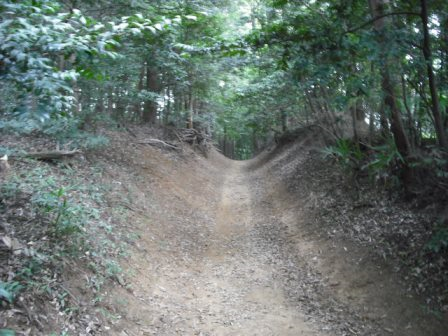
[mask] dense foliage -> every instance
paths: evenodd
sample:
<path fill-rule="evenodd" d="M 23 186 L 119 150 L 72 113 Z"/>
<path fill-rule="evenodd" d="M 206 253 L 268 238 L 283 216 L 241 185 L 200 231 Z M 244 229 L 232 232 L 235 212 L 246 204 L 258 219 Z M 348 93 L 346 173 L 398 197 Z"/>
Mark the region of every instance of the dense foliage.
<path fill-rule="evenodd" d="M 317 1 L 313 0 L 167 1 L 141 0 L 100 1 L 78 0 L 32 0 L 20 1 L 6 0 L 1 2 L 0 47 L 0 93 L 2 97 L 0 126 L 3 130 L 38 131 L 67 129 L 92 127 L 99 121 L 150 123 L 168 126 L 197 128 L 212 135 L 226 155 L 239 159 L 249 158 L 265 144 L 288 130 L 314 124 L 339 144 L 328 153 L 345 155 L 355 169 L 366 171 L 374 177 L 395 176 L 404 186 L 410 186 L 429 170 L 434 183 L 446 189 L 447 168 L 448 84 L 446 63 L 448 59 L 448 5 L 438 1 L 421 0 L 389 2 L 385 0 Z M 340 147 L 344 139 L 351 139 L 354 146 Z"/>

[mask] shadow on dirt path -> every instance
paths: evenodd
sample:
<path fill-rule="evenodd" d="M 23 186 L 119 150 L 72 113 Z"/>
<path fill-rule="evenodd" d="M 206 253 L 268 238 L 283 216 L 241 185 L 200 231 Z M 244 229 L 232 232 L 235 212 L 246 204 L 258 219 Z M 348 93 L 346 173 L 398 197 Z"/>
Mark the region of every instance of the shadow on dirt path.
<path fill-rule="evenodd" d="M 231 162 L 219 180 L 222 185 L 215 195 L 207 193 L 203 196 L 216 199 L 208 214 L 197 215 L 205 210 L 196 208 L 196 218 L 187 218 L 193 214 L 187 214 L 177 231 L 171 228 L 172 223 L 159 224 L 158 236 L 166 238 L 158 245 L 150 241 L 144 250 L 150 251 L 151 257 L 146 254 L 136 255 L 131 263 L 135 265 L 137 273 L 133 280 L 133 294 L 139 301 L 129 300 L 126 306 L 121 330 L 116 332 L 117 335 L 223 335 L 258 335 L 262 336 L 275 335 L 294 335 L 315 336 L 324 335 L 315 326 L 306 322 L 305 318 L 295 306 L 289 305 L 282 284 L 278 282 L 274 257 L 264 246 L 256 241 L 251 192 L 249 188 L 248 174 L 245 163 Z M 179 253 L 181 245 L 189 247 L 183 253 Z M 174 211 L 178 203 L 170 203 L 169 207 Z M 197 227 L 201 230 L 202 236 L 196 232 Z"/>
<path fill-rule="evenodd" d="M 186 173 L 186 169 L 170 170 L 158 179 L 159 190 L 154 191 L 160 199 L 147 216 L 158 220 L 145 223 L 142 234 L 143 238 L 138 251 L 129 260 L 137 272 L 132 280 L 132 293 L 117 293 L 118 297 L 128 298 L 119 312 L 124 318 L 110 334 L 124 336 L 147 335 L 264 336 L 383 335 L 442 336 L 439 325 L 431 329 L 432 319 L 420 314 L 419 302 L 410 298 L 391 279 L 387 270 L 381 265 L 362 260 L 363 252 L 341 242 L 318 241 L 311 236 L 302 203 L 287 191 L 264 165 L 253 170 L 253 162 L 237 162 L 221 158 L 201 163 L 211 170 L 207 173 Z"/>
<path fill-rule="evenodd" d="M 205 274 L 217 274 L 216 282 L 220 283 L 220 289 L 227 293 L 227 297 L 220 297 L 216 304 L 222 308 L 225 317 L 227 311 L 232 313 L 230 317 L 232 322 L 229 326 L 221 325 L 209 330 L 210 335 L 321 335 L 309 324 L 295 307 L 289 305 L 281 285 L 277 280 L 277 270 L 272 260 L 272 255 L 261 245 L 256 243 L 254 237 L 256 221 L 254 217 L 252 196 L 249 187 L 248 173 L 246 167 L 246 163 L 233 162 L 225 177 L 221 200 L 216 213 L 216 225 L 213 231 L 214 236 L 208 254 L 204 257 Z M 214 294 L 205 292 L 201 297 L 206 298 Z"/>

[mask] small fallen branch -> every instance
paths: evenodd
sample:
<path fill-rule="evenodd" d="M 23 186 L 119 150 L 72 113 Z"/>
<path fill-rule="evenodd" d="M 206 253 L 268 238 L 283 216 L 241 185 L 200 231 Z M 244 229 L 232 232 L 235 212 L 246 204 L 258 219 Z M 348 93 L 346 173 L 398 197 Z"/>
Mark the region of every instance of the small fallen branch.
<path fill-rule="evenodd" d="M 69 157 L 73 157 L 74 156 L 82 153 L 80 150 L 76 149 L 74 150 L 68 151 L 64 150 L 60 150 L 41 152 L 33 152 L 21 154 L 17 155 L 17 157 L 32 158 L 32 159 L 41 160 L 57 160 Z"/>
<path fill-rule="evenodd" d="M 146 140 L 142 140 L 137 143 L 140 144 L 146 144 L 154 146 L 161 145 L 165 147 L 167 147 L 174 150 L 178 150 L 180 148 L 174 144 L 170 143 L 157 139 L 148 139 Z"/>

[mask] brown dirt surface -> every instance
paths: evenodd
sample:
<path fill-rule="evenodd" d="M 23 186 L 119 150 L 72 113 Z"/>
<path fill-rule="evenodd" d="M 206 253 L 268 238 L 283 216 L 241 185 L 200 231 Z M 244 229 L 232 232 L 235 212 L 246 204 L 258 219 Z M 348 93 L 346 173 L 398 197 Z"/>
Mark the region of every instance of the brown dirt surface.
<path fill-rule="evenodd" d="M 149 245 L 142 243 L 144 254 L 135 256 L 131 265 L 136 265 L 138 271 L 132 280 L 133 286 L 132 296 L 139 297 L 138 302 L 129 297 L 119 314 L 125 317 L 114 328 L 115 335 L 436 335 L 445 335 L 446 324 L 424 310 L 425 303 L 408 290 L 406 285 L 386 261 L 376 256 L 369 248 L 338 236 L 319 234 L 319 224 L 309 204 L 313 197 L 312 191 L 300 192 L 290 190 L 287 171 L 279 174 L 278 164 L 295 150 L 288 148 L 248 162 L 234 162 L 214 152 L 208 160 L 196 157 L 194 164 L 188 159 L 173 171 L 165 162 L 165 175 L 160 177 L 158 164 L 148 170 L 160 178 L 149 187 L 158 200 L 147 216 L 157 218 L 157 222 L 143 223 L 143 230 L 151 234 Z M 306 163 L 308 147 L 291 164 L 296 174 L 300 162 Z"/>
<path fill-rule="evenodd" d="M 364 244 L 338 233 L 316 209 L 324 205 L 320 204 L 322 190 L 312 183 L 302 183 L 309 169 L 310 147 L 302 144 L 288 146 L 266 153 L 251 161 L 243 162 L 232 161 L 213 151 L 205 158 L 185 147 L 182 153 L 135 143 L 135 137 L 155 136 L 142 129 L 132 129 L 133 136 L 111 132 L 107 134 L 111 139 L 110 147 L 100 153 L 86 154 L 87 165 L 100 163 L 103 172 L 95 182 L 108 185 L 107 202 L 109 208 L 124 208 L 128 213 L 125 220 L 108 218 L 112 229 L 131 233 L 135 238 L 129 240 L 125 234 L 116 239 L 127 240 L 126 253 L 121 260 L 124 276 L 103 289 L 101 303 L 87 304 L 92 316 L 102 316 L 77 325 L 71 335 L 117 335 L 121 336 L 170 335 L 286 335 L 357 335 L 438 336 L 446 335 L 446 321 L 426 312 L 427 303 L 411 289 L 411 284 L 397 274 L 394 264 L 374 253 L 375 246 Z M 83 302 L 92 302 L 88 294 L 76 289 L 82 287 L 79 273 L 71 272 L 65 284 Z M 338 214 L 333 220 L 337 223 L 344 214 Z M 76 166 L 81 170 L 83 163 Z"/>

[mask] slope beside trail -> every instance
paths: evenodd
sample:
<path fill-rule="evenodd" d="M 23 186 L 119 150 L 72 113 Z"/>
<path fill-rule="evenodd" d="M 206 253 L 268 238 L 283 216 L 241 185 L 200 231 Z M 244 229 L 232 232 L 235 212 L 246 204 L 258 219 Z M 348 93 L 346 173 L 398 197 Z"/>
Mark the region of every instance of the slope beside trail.
<path fill-rule="evenodd" d="M 342 242 L 317 242 L 301 226 L 308 221 L 294 195 L 289 194 L 264 163 L 231 161 L 214 152 L 207 159 L 197 157 L 186 161 L 171 158 L 151 149 L 142 154 L 135 168 L 143 178 L 138 184 L 127 186 L 136 208 L 145 210 L 135 228 L 140 237 L 128 260 L 130 278 L 127 288 L 117 288 L 105 301 L 105 305 L 112 314 L 119 317 L 106 334 L 115 335 L 306 335 L 444 335 L 443 326 L 434 318 L 423 313 L 420 301 L 411 297 L 394 280 L 385 266 L 362 260 L 363 251 Z"/>

